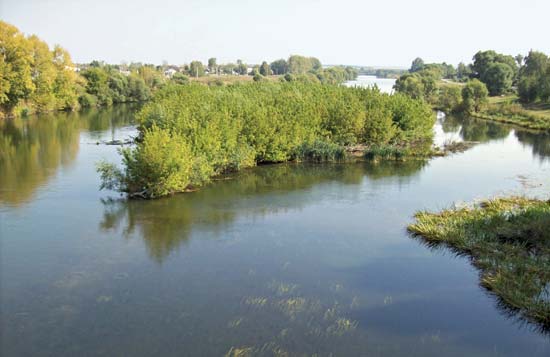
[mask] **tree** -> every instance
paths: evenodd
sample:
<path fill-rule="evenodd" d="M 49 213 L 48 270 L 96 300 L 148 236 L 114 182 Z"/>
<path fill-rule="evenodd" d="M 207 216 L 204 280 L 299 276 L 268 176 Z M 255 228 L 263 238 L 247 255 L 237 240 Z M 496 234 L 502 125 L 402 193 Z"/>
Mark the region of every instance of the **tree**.
<path fill-rule="evenodd" d="M 232 63 L 228 63 L 221 66 L 221 69 L 224 74 L 230 75 L 234 74 L 234 73 L 236 66 L 236 65 Z"/>
<path fill-rule="evenodd" d="M 515 59 L 518 66 L 521 67 L 523 64 L 524 56 L 521 54 L 519 54 L 514 57 L 514 59 Z"/>
<path fill-rule="evenodd" d="M 488 67 L 483 73 L 480 79 L 486 84 L 489 94 L 493 96 L 498 95 L 502 95 L 511 88 L 513 81 L 514 73 L 510 66 L 506 64 L 502 63 L 495 62 L 488 65 Z"/>
<path fill-rule="evenodd" d="M 467 66 L 462 62 L 458 64 L 457 71 L 457 78 L 461 81 L 465 81 L 469 79 L 472 75 L 473 72 L 471 66 L 469 65 Z"/>
<path fill-rule="evenodd" d="M 462 90 L 462 94 L 463 110 L 468 113 L 479 112 L 487 101 L 488 94 L 488 90 L 485 84 L 477 79 L 472 80 L 468 81 Z"/>
<path fill-rule="evenodd" d="M 462 102 L 462 95 L 460 87 L 456 86 L 443 86 L 440 90 L 438 98 L 438 102 L 437 105 L 439 109 L 446 113 L 456 112 L 460 111 Z"/>
<path fill-rule="evenodd" d="M 0 107 L 3 113 L 9 116 L 20 100 L 28 97 L 35 89 L 31 74 L 32 54 L 32 49 L 30 44 L 22 33 L 15 27 L 5 22 L 0 21 L 0 40 L 2 56 L 0 56 L 0 87 Z"/>
<path fill-rule="evenodd" d="M 412 73 L 407 73 L 400 77 L 395 83 L 394 88 L 397 92 L 405 94 L 415 99 L 423 99 L 429 102 L 432 101 L 433 97 L 436 93 L 437 89 L 437 80 L 439 77 L 440 72 L 430 69 L 426 69 L 421 71 Z"/>
<path fill-rule="evenodd" d="M 263 76 L 268 76 L 272 74 L 272 72 L 270 66 L 264 61 L 261 65 L 259 71 L 259 73 Z"/>
<path fill-rule="evenodd" d="M 210 74 L 214 73 L 215 71 L 216 75 L 218 71 L 217 60 L 216 58 L 209 58 L 208 61 L 208 67 Z"/>
<path fill-rule="evenodd" d="M 395 83 L 394 88 L 396 92 L 405 94 L 409 96 L 414 99 L 420 99 L 424 98 L 425 94 L 425 90 L 424 85 L 420 76 L 414 73 L 407 73 L 399 78 Z"/>
<path fill-rule="evenodd" d="M 100 105 L 108 105 L 112 104 L 112 100 L 111 91 L 108 84 L 108 80 L 109 78 L 106 72 L 102 67 L 97 67 L 93 66 L 82 72 L 82 76 L 86 79 L 86 92 L 96 97 Z"/>
<path fill-rule="evenodd" d="M 241 59 L 237 60 L 236 72 L 240 75 L 246 75 L 248 71 L 248 67 L 247 66 Z"/>
<path fill-rule="evenodd" d="M 56 68 L 56 76 L 54 84 L 54 92 L 56 99 L 57 109 L 63 110 L 76 108 L 78 105 L 78 92 L 83 90 L 81 87 L 81 79 L 74 70 L 74 65 L 72 62 L 70 55 L 66 50 L 59 46 L 55 46 L 53 52 L 53 61 Z"/>
<path fill-rule="evenodd" d="M 295 74 L 304 74 L 310 72 L 314 72 L 322 69 L 322 64 L 317 58 L 313 57 L 307 57 L 296 55 L 291 55 L 288 60 L 288 72 Z"/>
<path fill-rule="evenodd" d="M 410 71 L 412 73 L 417 72 L 424 69 L 425 65 L 423 59 L 418 57 L 419 58 L 414 59 L 411 66 Z"/>
<path fill-rule="evenodd" d="M 35 89 L 30 98 L 37 112 L 47 112 L 53 110 L 55 107 L 55 98 L 53 89 L 56 76 L 56 69 L 53 62 L 53 57 L 47 44 L 42 42 L 37 36 L 33 35 L 28 38 L 31 47 L 33 59 L 31 71 Z"/>
<path fill-rule="evenodd" d="M 518 71 L 516 60 L 512 56 L 500 54 L 492 50 L 487 51 L 479 51 L 474 55 L 473 60 L 472 68 L 474 73 L 473 76 L 479 79 L 484 82 L 484 78 L 488 78 L 485 74 L 494 63 L 500 63 L 509 66 L 512 71 L 512 81 L 514 81 Z M 493 68 L 492 71 L 496 72 L 497 70 Z"/>
<path fill-rule="evenodd" d="M 271 63 L 270 65 L 272 72 L 276 75 L 282 75 L 288 73 L 288 69 L 289 70 L 287 61 L 284 59 L 280 59 Z"/>
<path fill-rule="evenodd" d="M 189 75 L 193 77 L 199 77 L 204 76 L 205 72 L 202 62 L 198 61 L 192 61 L 189 66 Z"/>
<path fill-rule="evenodd" d="M 522 102 L 533 102 L 537 100 L 546 101 L 550 100 L 550 58 L 543 53 L 531 50 L 527 57 L 526 56 L 524 65 L 519 72 L 518 79 L 518 94 Z"/>

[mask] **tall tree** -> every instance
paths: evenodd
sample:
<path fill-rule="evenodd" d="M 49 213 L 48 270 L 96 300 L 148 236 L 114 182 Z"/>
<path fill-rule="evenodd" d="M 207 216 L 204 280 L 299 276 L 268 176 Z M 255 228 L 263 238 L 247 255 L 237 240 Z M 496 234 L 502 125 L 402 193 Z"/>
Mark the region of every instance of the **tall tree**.
<path fill-rule="evenodd" d="M 546 101 L 550 101 L 550 57 L 541 52 L 531 51 L 525 59 L 525 64 L 521 69 L 518 76 L 518 95 L 523 102 L 533 102 L 537 100 Z"/>
<path fill-rule="evenodd" d="M 479 112 L 486 103 L 488 95 L 488 90 L 485 84 L 477 79 L 472 80 L 468 81 L 462 90 L 462 95 L 464 110 L 467 112 Z"/>
<path fill-rule="evenodd" d="M 288 73 L 288 64 L 286 60 L 284 59 L 280 59 L 271 63 L 270 65 L 272 72 L 276 75 L 282 75 Z"/>
<path fill-rule="evenodd" d="M 410 71 L 411 72 L 417 72 L 423 70 L 425 66 L 423 59 L 418 57 L 419 58 L 414 59 L 411 66 Z"/>
<path fill-rule="evenodd" d="M 268 76 L 272 74 L 271 69 L 268 63 L 264 61 L 261 65 L 259 69 L 259 73 L 263 76 Z"/>
<path fill-rule="evenodd" d="M 481 81 L 485 83 L 490 95 L 502 95 L 511 88 L 513 81 L 514 73 L 508 64 L 498 63 L 491 63 L 485 71 L 481 77 Z"/>
<path fill-rule="evenodd" d="M 209 58 L 208 61 L 208 67 L 210 74 L 215 73 L 217 74 L 218 72 L 217 59 L 215 58 Z"/>
<path fill-rule="evenodd" d="M 34 91 L 35 86 L 32 80 L 31 67 L 33 61 L 32 52 L 32 47 L 23 34 L 15 27 L 3 21 L 0 21 L 0 84 L 4 84 L 0 88 L 0 107 L 3 113 L 10 116 L 19 101 L 29 96 Z"/>

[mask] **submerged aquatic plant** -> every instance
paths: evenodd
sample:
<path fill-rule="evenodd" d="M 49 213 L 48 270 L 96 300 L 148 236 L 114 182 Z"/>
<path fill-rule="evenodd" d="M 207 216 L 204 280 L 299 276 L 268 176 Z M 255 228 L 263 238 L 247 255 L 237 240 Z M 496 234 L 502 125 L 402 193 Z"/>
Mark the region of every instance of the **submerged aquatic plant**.
<path fill-rule="evenodd" d="M 469 256 L 474 266 L 480 270 L 481 285 L 498 298 L 501 307 L 512 314 L 518 316 L 524 321 L 533 322 L 546 331 L 550 331 L 550 202 L 517 197 L 484 201 L 472 207 L 465 207 L 442 211 L 438 213 L 420 212 L 416 214 L 416 223 L 409 225 L 408 230 L 415 235 L 420 237 L 430 246 L 446 245 L 459 254 Z"/>

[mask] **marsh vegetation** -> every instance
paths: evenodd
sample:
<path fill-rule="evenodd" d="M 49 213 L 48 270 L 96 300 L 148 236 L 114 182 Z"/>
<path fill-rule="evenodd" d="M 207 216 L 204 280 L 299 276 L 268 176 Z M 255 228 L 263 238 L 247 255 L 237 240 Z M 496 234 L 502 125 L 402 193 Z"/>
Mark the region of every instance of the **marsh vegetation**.
<path fill-rule="evenodd" d="M 417 221 L 408 227 L 409 231 L 420 237 L 430 246 L 446 245 L 459 254 L 468 256 L 475 267 L 479 269 L 481 285 L 497 297 L 504 307 L 526 320 L 537 323 L 545 330 L 550 329 L 550 202 L 523 198 L 501 198 L 482 202 L 469 207 L 461 207 L 436 213 L 420 212 L 415 215 Z"/>

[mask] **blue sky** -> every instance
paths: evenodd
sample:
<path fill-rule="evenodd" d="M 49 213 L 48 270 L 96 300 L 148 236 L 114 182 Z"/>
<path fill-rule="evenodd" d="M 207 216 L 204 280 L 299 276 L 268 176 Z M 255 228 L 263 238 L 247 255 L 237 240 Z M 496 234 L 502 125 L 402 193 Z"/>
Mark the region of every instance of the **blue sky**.
<path fill-rule="evenodd" d="M 75 0 L 0 0 L 0 19 L 11 23 L 27 34 L 36 34 L 51 45 L 59 44 L 68 49 L 76 62 L 86 62 L 98 59 L 113 63 L 138 61 L 158 64 L 165 60 L 170 63 L 182 64 L 198 58 L 204 62 L 210 57 L 217 57 L 219 62 L 235 61 L 240 58 L 249 63 L 257 63 L 297 54 L 316 56 L 325 64 L 349 64 L 397 66 L 407 67 L 415 57 L 419 56 L 430 62 L 446 62 L 456 64 L 461 61 L 469 62 L 476 51 L 482 49 L 492 49 L 513 55 L 534 49 L 550 53 L 549 24 L 550 0 L 413 0 L 360 1 L 356 0 L 270 0 L 186 0 L 174 1 L 110 0 L 83 1 Z"/>

